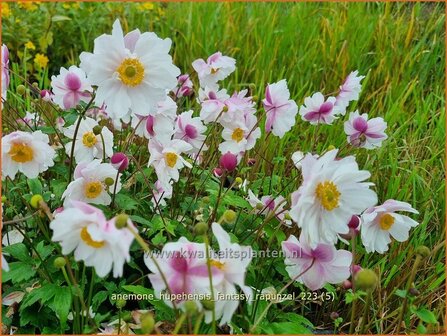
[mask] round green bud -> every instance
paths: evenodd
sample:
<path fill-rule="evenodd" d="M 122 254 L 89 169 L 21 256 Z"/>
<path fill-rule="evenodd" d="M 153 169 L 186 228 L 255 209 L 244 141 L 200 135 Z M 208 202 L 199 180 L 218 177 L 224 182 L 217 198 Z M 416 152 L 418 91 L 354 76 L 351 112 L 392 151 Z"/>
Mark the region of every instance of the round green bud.
<path fill-rule="evenodd" d="M 53 263 L 54 267 L 58 268 L 59 269 L 63 268 L 66 264 L 66 261 L 64 257 L 57 257 L 54 261 Z"/>
<path fill-rule="evenodd" d="M 418 325 L 416 329 L 417 333 L 420 334 L 427 334 L 427 329 L 422 323 Z"/>
<path fill-rule="evenodd" d="M 18 85 L 16 90 L 17 94 L 21 95 L 21 96 L 25 94 L 26 92 L 26 87 L 24 85 L 20 84 L 21 85 Z"/>
<path fill-rule="evenodd" d="M 208 230 L 208 226 L 207 223 L 203 222 L 198 222 L 194 227 L 194 231 L 197 235 L 201 235 L 205 234 Z"/>
<path fill-rule="evenodd" d="M 197 310 L 197 306 L 195 302 L 191 301 L 188 301 L 184 303 L 184 306 L 187 313 L 191 315 L 192 314 L 194 314 Z"/>
<path fill-rule="evenodd" d="M 244 182 L 243 181 L 241 177 L 236 177 L 235 179 L 235 183 L 236 185 L 240 185 Z"/>
<path fill-rule="evenodd" d="M 252 96 L 252 100 L 253 102 L 257 102 L 259 98 L 257 95 L 253 95 L 255 96 Z"/>
<path fill-rule="evenodd" d="M 115 304 L 117 308 L 122 309 L 124 306 L 125 308 L 126 302 L 127 301 L 123 299 L 120 299 L 116 300 Z"/>
<path fill-rule="evenodd" d="M 361 290 L 372 290 L 377 286 L 378 282 L 378 278 L 376 274 L 373 270 L 367 269 L 362 269 L 356 273 L 354 281 L 355 281 L 355 287 Z"/>
<path fill-rule="evenodd" d="M 133 319 L 131 312 L 127 311 L 125 311 L 124 313 L 123 311 L 122 318 L 123 320 L 127 322 L 131 322 Z"/>
<path fill-rule="evenodd" d="M 34 195 L 33 195 L 30 200 L 30 204 L 33 208 L 38 209 L 40 206 L 40 201 L 43 201 L 43 199 L 42 195 L 38 194 Z"/>
<path fill-rule="evenodd" d="M 330 151 L 335 149 L 337 148 L 333 145 L 329 145 L 327 148 L 327 151 Z"/>
<path fill-rule="evenodd" d="M 252 92 L 256 90 L 256 84 L 252 83 L 250 83 L 249 86 L 250 91 Z"/>
<path fill-rule="evenodd" d="M 223 221 L 228 224 L 233 224 L 235 222 L 236 218 L 236 213 L 232 210 L 226 210 L 223 215 Z"/>
<path fill-rule="evenodd" d="M 97 125 L 93 128 L 93 132 L 96 136 L 97 135 L 101 134 L 102 130 L 102 127 L 98 125 Z"/>
<path fill-rule="evenodd" d="M 146 313 L 141 315 L 140 320 L 141 324 L 141 328 L 142 334 L 152 334 L 155 325 L 155 321 L 152 313 Z"/>
<path fill-rule="evenodd" d="M 2 196 L 1 198 L 1 202 L 4 203 L 7 201 L 7 197 L 6 196 Z"/>
<path fill-rule="evenodd" d="M 203 305 L 204 309 L 208 310 L 212 310 L 214 307 L 214 301 L 210 300 L 202 300 L 201 303 Z"/>
<path fill-rule="evenodd" d="M 108 186 L 112 186 L 115 182 L 113 178 L 109 177 L 107 177 L 104 181 L 104 183 Z"/>
<path fill-rule="evenodd" d="M 228 112 L 228 107 L 225 105 L 222 110 L 224 112 Z"/>
<path fill-rule="evenodd" d="M 124 214 L 119 214 L 115 219 L 115 227 L 118 229 L 122 229 L 126 227 L 129 219 L 128 215 Z"/>
<path fill-rule="evenodd" d="M 265 205 L 262 203 L 257 203 L 256 205 L 256 209 L 259 210 L 261 210 L 265 208 Z"/>
<path fill-rule="evenodd" d="M 206 196 L 202 198 L 202 202 L 205 204 L 209 204 L 210 202 L 210 198 L 207 196 Z"/>
<path fill-rule="evenodd" d="M 421 245 L 423 246 L 418 246 L 415 251 L 415 253 L 423 258 L 425 258 L 429 256 L 431 252 L 430 253 L 430 249 L 426 246 L 425 246 Z"/>
<path fill-rule="evenodd" d="M 38 88 L 39 84 L 37 82 L 33 82 L 32 85 L 34 88 Z"/>

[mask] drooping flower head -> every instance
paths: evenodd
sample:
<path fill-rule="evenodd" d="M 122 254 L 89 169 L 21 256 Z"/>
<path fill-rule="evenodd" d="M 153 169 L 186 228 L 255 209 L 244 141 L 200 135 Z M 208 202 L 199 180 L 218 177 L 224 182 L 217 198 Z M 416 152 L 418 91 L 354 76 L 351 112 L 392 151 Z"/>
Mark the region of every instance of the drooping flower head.
<path fill-rule="evenodd" d="M 304 101 L 304 105 L 301 106 L 299 112 L 303 120 L 307 121 L 314 125 L 317 124 L 332 124 L 332 123 L 342 111 L 340 108 L 335 105 L 336 99 L 335 97 L 328 97 L 326 100 L 321 92 L 317 92 L 310 97 L 306 97 Z"/>
<path fill-rule="evenodd" d="M 236 60 L 232 58 L 227 56 L 223 56 L 221 52 L 217 52 L 210 56 L 209 56 L 206 62 L 202 59 L 198 59 L 193 62 L 192 65 L 194 69 L 197 73 L 199 78 L 201 88 L 208 87 L 216 87 L 217 82 L 224 79 L 230 75 L 235 69 Z"/>
<path fill-rule="evenodd" d="M 331 244 L 320 243 L 313 247 L 301 236 L 299 240 L 292 234 L 286 241 L 282 242 L 282 249 L 285 255 L 286 270 L 289 274 L 290 278 L 302 283 L 312 291 L 322 288 L 326 283 L 337 284 L 349 278 L 351 273 L 350 268 L 352 260 L 352 256 L 351 252 L 344 250 L 338 250 Z"/>
<path fill-rule="evenodd" d="M 106 126 L 102 127 L 100 134 L 95 134 L 95 127 L 99 127 L 98 122 L 91 118 L 87 117 L 81 121 L 76 138 L 74 152 L 74 156 L 77 163 L 84 162 L 89 162 L 95 158 L 104 159 L 104 151 L 107 158 L 113 155 L 113 134 Z M 74 137 L 76 128 L 76 123 L 63 130 L 65 136 L 71 139 Z M 67 155 L 71 155 L 72 145 L 73 147 L 73 140 L 65 145 Z M 105 148 L 103 145 L 103 138 L 104 142 Z"/>
<path fill-rule="evenodd" d="M 87 74 L 92 85 L 98 86 L 96 94 L 96 102 L 100 104 L 105 103 L 109 115 L 113 120 L 127 117 L 131 112 L 146 115 L 156 109 L 156 104 L 166 96 L 166 90 L 170 90 L 176 86 L 180 71 L 172 62 L 172 58 L 168 53 L 171 46 L 171 39 L 161 39 L 154 33 L 150 32 L 141 33 L 137 29 L 124 36 L 120 23 L 117 19 L 113 25 L 112 35 L 102 35 L 96 39 L 93 53 L 81 53 L 81 67 Z"/>
<path fill-rule="evenodd" d="M 68 70 L 63 67 L 61 67 L 59 76 L 52 76 L 51 81 L 54 102 L 62 108 L 66 110 L 76 107 L 80 101 L 89 102 L 91 96 L 92 88 L 83 70 L 75 66 L 71 66 Z"/>
<path fill-rule="evenodd" d="M 284 79 L 276 83 L 269 84 L 266 89 L 266 95 L 263 101 L 264 108 L 266 112 L 267 118 L 265 126 L 265 131 L 268 132 L 272 131 L 273 134 L 281 138 L 292 128 L 295 123 L 295 118 L 298 111 L 297 103 L 290 99 L 290 95 L 286 80 Z"/>
<path fill-rule="evenodd" d="M 384 132 L 388 124 L 380 117 L 369 119 L 367 114 L 360 115 L 358 111 L 350 113 L 349 120 L 344 123 L 344 130 L 347 136 L 347 140 L 351 145 L 368 149 L 372 149 L 380 147 L 387 136 Z"/>
<path fill-rule="evenodd" d="M 193 112 L 192 110 L 181 113 L 176 120 L 174 138 L 182 140 L 190 144 L 192 147 L 189 154 L 202 152 L 207 150 L 207 145 L 203 143 L 206 137 L 204 133 L 205 133 L 207 129 L 204 125 L 200 117 L 192 117 Z"/>
<path fill-rule="evenodd" d="M 345 81 L 340 87 L 339 93 L 336 98 L 336 105 L 339 106 L 342 111 L 346 111 L 346 109 L 350 102 L 358 100 L 362 87 L 361 82 L 366 76 L 358 76 L 358 70 L 357 70 L 350 73 L 345 80 Z"/>
<path fill-rule="evenodd" d="M 74 180 L 67 187 L 62 196 L 64 200 L 64 206 L 68 204 L 73 200 L 80 201 L 87 203 L 109 205 L 111 202 L 111 197 L 109 193 L 113 192 L 115 181 L 118 171 L 110 163 L 101 163 L 100 160 L 94 160 L 88 163 L 84 162 L 77 165 L 74 172 Z M 116 192 L 118 192 L 121 188 L 120 175 L 118 178 Z"/>
<path fill-rule="evenodd" d="M 335 244 L 339 234 L 347 234 L 349 230 L 347 224 L 353 214 L 361 213 L 369 207 L 374 206 L 377 202 L 377 194 L 369 188 L 373 183 L 364 182 L 371 174 L 367 171 L 359 169 L 354 157 L 350 156 L 335 160 L 339 150 L 335 149 L 318 158 L 310 154 L 306 155 L 302 161 L 302 168 L 303 182 L 301 186 L 292 196 L 292 206 L 290 213 L 292 218 L 302 230 L 303 237 L 314 248 L 318 243 Z"/>
<path fill-rule="evenodd" d="M 263 215 L 267 217 L 271 214 L 274 214 L 281 223 L 282 221 L 285 225 L 289 226 L 291 223 L 290 219 L 285 219 L 287 213 L 289 212 L 284 210 L 284 208 L 286 205 L 285 198 L 281 196 L 275 198 L 270 195 L 263 196 L 259 198 L 250 190 L 248 190 L 248 197 L 247 199 L 251 206 L 258 209 L 257 213 Z"/>
<path fill-rule="evenodd" d="M 200 117 L 206 124 L 211 122 L 215 122 L 219 120 L 222 115 L 223 110 L 227 108 L 225 104 L 225 101 L 230 98 L 225 89 L 218 90 L 218 88 L 210 88 L 207 87 L 199 89 L 199 95 L 198 99 L 197 99 L 201 106 Z"/>
<path fill-rule="evenodd" d="M 401 211 L 417 214 L 420 213 L 407 203 L 390 199 L 386 201 L 381 205 L 368 209 L 362 214 L 361 238 L 367 252 L 376 252 L 383 253 L 388 250 L 388 246 L 391 242 L 391 237 L 400 242 L 406 241 L 409 236 L 409 232 L 412 227 L 416 227 L 419 223 L 407 216 L 396 213 L 396 212 Z"/>
<path fill-rule="evenodd" d="M 193 83 L 190 78 L 190 74 L 184 74 L 180 76 L 177 78 L 178 82 L 177 86 L 173 91 L 176 97 L 176 98 L 187 97 L 192 95 L 194 91 L 193 90 Z"/>
<path fill-rule="evenodd" d="M 27 178 L 36 178 L 38 175 L 54 165 L 54 158 L 56 154 L 55 150 L 49 145 L 49 140 L 48 136 L 40 131 L 36 131 L 31 133 L 20 131 L 16 131 L 4 136 L 2 139 L 2 178 L 9 177 L 13 180 L 17 172 L 22 172 Z"/>
<path fill-rule="evenodd" d="M 72 201 L 70 207 L 66 208 L 62 211 L 56 214 L 54 220 L 50 223 L 50 227 L 53 231 L 52 241 L 60 242 L 62 248 L 62 252 L 65 256 L 74 250 L 74 257 L 76 261 L 84 261 L 85 265 L 94 267 L 96 272 L 101 277 L 105 277 L 113 268 L 113 276 L 116 277 L 122 276 L 124 263 L 130 260 L 129 250 L 134 237 L 132 233 L 126 228 L 120 230 L 115 227 L 115 218 L 109 221 L 107 221 L 102 211 L 94 207 L 82 202 Z M 132 223 L 129 219 L 127 225 L 135 230 Z"/>

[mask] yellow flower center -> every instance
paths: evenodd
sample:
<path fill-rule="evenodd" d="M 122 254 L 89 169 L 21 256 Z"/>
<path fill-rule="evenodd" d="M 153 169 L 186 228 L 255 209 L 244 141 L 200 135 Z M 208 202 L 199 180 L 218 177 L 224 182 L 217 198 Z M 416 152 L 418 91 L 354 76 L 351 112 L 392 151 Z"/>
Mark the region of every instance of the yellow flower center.
<path fill-rule="evenodd" d="M 221 263 L 223 262 L 217 260 L 211 259 L 210 261 L 210 265 L 215 267 L 221 270 L 223 270 L 225 266 L 225 263 Z"/>
<path fill-rule="evenodd" d="M 83 227 L 80 234 L 81 239 L 89 246 L 95 248 L 101 248 L 105 245 L 104 241 L 97 241 L 93 240 L 91 236 L 88 232 L 87 227 Z"/>
<path fill-rule="evenodd" d="M 165 160 L 167 165 L 171 168 L 172 168 L 176 165 L 178 157 L 177 153 L 169 152 L 165 154 Z"/>
<path fill-rule="evenodd" d="M 244 132 L 241 128 L 236 128 L 233 132 L 232 134 L 232 138 L 234 141 L 239 142 L 244 138 Z"/>
<path fill-rule="evenodd" d="M 216 74 L 219 70 L 219 68 L 212 68 L 211 70 L 211 74 Z"/>
<path fill-rule="evenodd" d="M 380 217 L 379 222 L 380 228 L 383 230 L 389 230 L 392 226 L 394 224 L 395 220 L 393 216 L 387 213 Z"/>
<path fill-rule="evenodd" d="M 142 82 L 144 78 L 145 72 L 144 68 L 142 64 L 138 59 L 132 58 L 125 58 L 117 69 L 118 75 L 119 73 L 119 78 L 125 85 L 133 87 L 138 85 Z"/>
<path fill-rule="evenodd" d="M 84 189 L 84 193 L 87 198 L 92 199 L 98 197 L 103 190 L 103 186 L 102 186 L 101 182 L 96 181 L 94 182 L 89 182 L 85 185 Z"/>
<path fill-rule="evenodd" d="M 328 211 L 331 211 L 339 206 L 339 199 L 341 195 L 336 186 L 333 182 L 329 181 L 321 182 L 317 185 L 315 192 L 317 197 L 320 201 L 322 206 Z"/>
<path fill-rule="evenodd" d="M 82 139 L 84 146 L 91 148 L 92 147 L 96 144 L 97 140 L 97 139 L 94 133 L 92 132 L 85 132 Z"/>
<path fill-rule="evenodd" d="M 8 154 L 10 155 L 12 160 L 16 162 L 23 163 L 28 162 L 32 160 L 34 155 L 33 150 L 31 147 L 26 144 L 22 143 L 13 143 Z"/>

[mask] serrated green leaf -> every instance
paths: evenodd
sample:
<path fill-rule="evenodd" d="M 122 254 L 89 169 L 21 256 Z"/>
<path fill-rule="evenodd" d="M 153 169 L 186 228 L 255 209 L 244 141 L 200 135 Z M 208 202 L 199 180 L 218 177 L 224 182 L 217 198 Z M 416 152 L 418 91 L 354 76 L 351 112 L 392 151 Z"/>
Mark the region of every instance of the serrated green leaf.
<path fill-rule="evenodd" d="M 2 248 L 3 252 L 8 254 L 14 258 L 18 260 L 26 263 L 31 264 L 32 259 L 26 246 L 22 243 L 18 243 Z"/>
<path fill-rule="evenodd" d="M 9 268 L 10 268 L 8 272 L 3 271 L 2 276 L 2 282 L 6 282 L 10 280 L 14 283 L 19 283 L 23 281 L 27 280 L 31 278 L 35 275 L 36 271 L 33 267 L 33 266 L 28 263 L 23 262 L 19 261 L 20 262 L 13 262 L 9 263 Z"/>
<path fill-rule="evenodd" d="M 153 295 L 154 293 L 153 289 L 146 288 L 142 286 L 138 285 L 124 285 L 126 286 L 122 286 L 122 288 L 134 294 L 147 295 Z"/>
<path fill-rule="evenodd" d="M 56 285 L 52 284 L 47 284 L 39 288 L 37 288 L 33 290 L 25 296 L 20 306 L 20 311 L 21 311 L 39 301 L 40 301 L 41 305 L 53 298 L 57 289 L 60 288 Z"/>
<path fill-rule="evenodd" d="M 147 227 L 151 227 L 152 224 L 151 221 L 148 220 L 142 217 L 135 215 L 131 215 L 130 218 L 132 221 L 143 225 Z"/>
<path fill-rule="evenodd" d="M 27 182 L 28 185 L 30 190 L 33 195 L 38 194 L 42 194 L 42 185 L 39 179 L 37 178 L 33 179 L 28 179 Z"/>
<path fill-rule="evenodd" d="M 56 286 L 54 290 L 54 297 L 50 305 L 50 307 L 56 312 L 59 317 L 62 330 L 65 329 L 66 324 L 67 320 L 67 316 L 70 310 L 72 299 L 71 291 L 69 287 L 60 287 Z"/>

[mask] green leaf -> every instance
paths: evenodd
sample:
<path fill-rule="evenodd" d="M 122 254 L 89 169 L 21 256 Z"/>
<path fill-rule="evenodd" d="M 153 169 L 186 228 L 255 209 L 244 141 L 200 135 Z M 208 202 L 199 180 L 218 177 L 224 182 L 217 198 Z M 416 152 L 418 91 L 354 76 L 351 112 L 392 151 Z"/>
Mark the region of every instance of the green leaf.
<path fill-rule="evenodd" d="M 405 298 L 407 296 L 407 292 L 406 290 L 402 290 L 398 289 L 395 291 L 395 295 L 400 296 L 398 297 Z"/>
<path fill-rule="evenodd" d="M 100 305 L 102 303 L 108 298 L 109 294 L 107 291 L 101 291 L 97 293 L 96 293 L 92 299 L 92 307 L 94 311 L 96 311 Z"/>
<path fill-rule="evenodd" d="M 149 227 L 151 227 L 152 224 L 151 221 L 148 220 L 142 217 L 135 215 L 131 215 L 130 218 L 132 221 L 143 225 Z"/>
<path fill-rule="evenodd" d="M 50 19 L 54 22 L 66 21 L 71 20 L 71 18 L 66 16 L 60 15 L 55 15 Z"/>
<path fill-rule="evenodd" d="M 18 260 L 26 263 L 31 264 L 32 258 L 31 258 L 27 248 L 23 243 L 17 243 L 3 248 L 3 252 L 8 254 L 12 256 L 14 258 Z"/>
<path fill-rule="evenodd" d="M 6 282 L 10 280 L 14 283 L 19 283 L 23 281 L 27 280 L 31 278 L 35 275 L 36 271 L 29 263 L 27 263 L 19 261 L 20 262 L 13 262 L 9 263 L 10 270 L 7 272 L 3 271 L 2 276 L 2 282 Z"/>
<path fill-rule="evenodd" d="M 115 201 L 117 205 L 117 207 L 123 210 L 133 210 L 137 208 L 138 204 L 138 202 L 132 198 L 126 195 L 122 194 L 117 194 L 116 197 Z"/>
<path fill-rule="evenodd" d="M 67 316 L 70 310 L 72 299 L 71 291 L 69 287 L 60 287 L 56 286 L 54 290 L 54 297 L 50 307 L 56 312 L 59 317 L 62 330 L 65 329 L 66 324 L 67 320 Z"/>
<path fill-rule="evenodd" d="M 165 238 L 167 237 L 163 236 L 163 232 L 161 230 L 156 236 L 151 239 L 152 243 L 155 245 L 160 245 L 165 243 L 167 239 Z"/>
<path fill-rule="evenodd" d="M 43 260 L 45 260 L 53 251 L 54 249 L 55 248 L 50 245 L 44 245 L 44 241 L 42 241 L 38 243 L 36 247 L 37 252 L 38 252 Z"/>
<path fill-rule="evenodd" d="M 146 288 L 142 286 L 136 285 L 124 285 L 126 286 L 122 286 L 122 288 L 134 294 L 147 295 L 153 295 L 154 293 L 153 289 Z"/>
<path fill-rule="evenodd" d="M 28 179 L 27 182 L 28 185 L 30 190 L 33 195 L 38 194 L 42 194 L 42 185 L 39 179 L 37 178 L 33 179 Z"/>
<path fill-rule="evenodd" d="M 271 323 L 266 325 L 263 329 L 268 332 L 272 334 L 311 334 L 311 331 L 303 325 L 295 323 L 296 322 L 277 322 L 275 323 Z"/>
<path fill-rule="evenodd" d="M 60 288 L 56 285 L 52 284 L 45 284 L 45 285 L 39 288 L 37 288 L 33 290 L 25 296 L 20 306 L 20 311 L 21 311 L 39 301 L 43 304 L 53 298 L 57 289 L 59 289 Z"/>
<path fill-rule="evenodd" d="M 438 322 L 435 316 L 432 312 L 427 309 L 423 308 L 416 310 L 416 315 L 424 322 L 428 323 L 435 324 Z"/>

